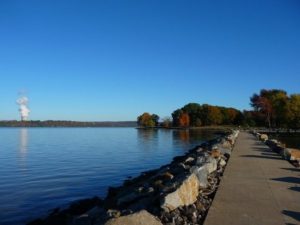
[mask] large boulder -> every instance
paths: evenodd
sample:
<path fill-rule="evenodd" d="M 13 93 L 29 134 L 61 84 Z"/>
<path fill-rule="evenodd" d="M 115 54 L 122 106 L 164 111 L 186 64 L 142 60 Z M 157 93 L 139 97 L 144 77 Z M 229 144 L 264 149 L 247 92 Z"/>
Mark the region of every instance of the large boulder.
<path fill-rule="evenodd" d="M 200 183 L 196 175 L 192 173 L 184 179 L 181 185 L 173 192 L 166 195 L 162 200 L 161 208 L 165 210 L 166 211 L 171 211 L 179 207 L 180 206 L 186 206 L 191 204 L 195 202 L 197 199 L 199 192 Z"/>
<path fill-rule="evenodd" d="M 290 154 L 290 160 L 293 161 L 300 160 L 300 150 L 298 149 L 291 149 Z"/>
<path fill-rule="evenodd" d="M 205 164 L 204 165 L 206 166 L 208 173 L 211 173 L 217 170 L 217 160 L 215 158 L 209 157 L 208 157 Z"/>
<path fill-rule="evenodd" d="M 230 149 L 231 151 L 232 147 L 232 143 L 229 141 L 226 140 L 222 142 L 217 146 L 219 146 L 223 148 Z"/>
<path fill-rule="evenodd" d="M 191 173 L 193 173 L 197 176 L 199 183 L 200 187 L 206 188 L 207 187 L 209 183 L 208 182 L 208 171 L 206 166 L 204 165 L 199 167 L 195 166 L 191 168 Z"/>
<path fill-rule="evenodd" d="M 225 148 L 221 146 L 218 145 L 218 149 L 221 153 L 223 155 L 231 155 L 232 152 L 231 149 L 227 148 Z"/>
<path fill-rule="evenodd" d="M 151 214 L 145 210 L 144 210 L 139 211 L 139 212 L 125 216 L 122 216 L 118 218 L 114 218 L 109 220 L 104 224 L 107 225 L 146 225 L 144 224 L 151 225 L 162 225 L 162 224 L 159 219 L 155 217 Z"/>
<path fill-rule="evenodd" d="M 210 156 L 217 159 L 221 157 L 221 151 L 218 149 L 214 149 L 210 152 Z"/>
<path fill-rule="evenodd" d="M 263 141 L 267 141 L 268 139 L 268 135 L 266 134 L 261 134 L 260 136 L 260 140 Z"/>

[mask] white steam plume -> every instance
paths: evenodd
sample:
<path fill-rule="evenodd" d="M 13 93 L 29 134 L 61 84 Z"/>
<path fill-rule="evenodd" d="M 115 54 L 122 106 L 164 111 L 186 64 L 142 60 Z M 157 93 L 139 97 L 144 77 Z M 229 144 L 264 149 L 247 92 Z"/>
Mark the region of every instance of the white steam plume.
<path fill-rule="evenodd" d="M 27 97 L 23 96 L 22 96 L 16 101 L 19 106 L 19 110 L 22 122 L 23 121 L 29 120 L 28 119 L 30 111 L 27 105 L 29 100 L 28 99 Z"/>

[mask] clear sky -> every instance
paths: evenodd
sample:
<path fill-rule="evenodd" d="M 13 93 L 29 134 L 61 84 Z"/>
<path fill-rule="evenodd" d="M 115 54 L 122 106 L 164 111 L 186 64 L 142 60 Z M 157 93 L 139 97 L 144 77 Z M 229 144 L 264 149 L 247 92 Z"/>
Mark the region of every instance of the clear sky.
<path fill-rule="evenodd" d="M 200 1 L 153 0 L 91 1 L 78 0 L 68 1 L 0 0 L 0 120 L 19 119 L 18 108 L 15 102 L 21 89 L 26 91 L 30 101 L 31 119 L 36 120 L 56 119 L 96 121 L 111 120 L 135 120 L 138 115 L 146 111 L 167 117 L 176 109 L 190 102 L 207 103 L 214 105 L 231 106 L 240 109 L 249 109 L 249 96 L 263 88 L 280 88 L 290 93 L 300 93 L 300 1 L 296 0 Z"/>

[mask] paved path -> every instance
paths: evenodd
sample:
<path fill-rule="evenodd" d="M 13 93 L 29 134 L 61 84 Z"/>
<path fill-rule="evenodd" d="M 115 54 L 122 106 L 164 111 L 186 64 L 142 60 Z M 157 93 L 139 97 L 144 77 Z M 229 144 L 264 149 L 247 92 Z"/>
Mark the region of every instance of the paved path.
<path fill-rule="evenodd" d="M 205 225 L 283 225 L 287 225 L 300 224 L 300 169 L 295 168 L 288 162 L 284 160 L 253 136 L 245 132 L 241 132 L 238 138 L 232 155 L 227 166 L 218 191 L 205 221 Z"/>

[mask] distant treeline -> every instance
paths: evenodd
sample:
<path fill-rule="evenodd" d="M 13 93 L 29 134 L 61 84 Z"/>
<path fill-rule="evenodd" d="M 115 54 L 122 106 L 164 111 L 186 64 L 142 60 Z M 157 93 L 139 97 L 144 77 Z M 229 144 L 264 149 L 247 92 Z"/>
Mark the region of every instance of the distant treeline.
<path fill-rule="evenodd" d="M 234 108 L 229 108 L 205 104 L 201 105 L 197 103 L 189 103 L 183 107 L 174 111 L 172 114 L 172 118 L 170 117 L 163 118 L 163 120 L 159 122 L 159 116 L 155 114 L 145 113 L 138 117 L 137 122 L 139 126 L 146 127 L 160 126 L 165 127 L 196 127 L 216 125 L 238 125 L 242 123 L 243 118 L 243 114 L 238 110 Z"/>
<path fill-rule="evenodd" d="M 293 94 L 289 96 L 286 91 L 275 89 L 268 90 L 262 89 L 259 94 L 254 93 L 250 100 L 250 104 L 253 108 L 253 110 L 243 112 L 237 109 L 206 104 L 201 105 L 197 103 L 190 103 L 176 110 L 172 113 L 172 117 L 166 117 L 161 120 L 157 114 L 144 113 L 137 118 L 138 125 L 142 127 L 151 127 L 155 126 L 168 127 L 196 127 L 216 125 L 235 125 L 277 128 L 287 128 L 300 129 L 300 94 Z"/>
<path fill-rule="evenodd" d="M 70 121 L 62 121 L 52 120 L 42 121 L 38 120 L 30 121 L 21 121 L 12 120 L 8 121 L 0 121 L 0 127 L 136 127 L 137 124 L 136 121 L 127 121 L 109 122 L 111 121 L 103 122 L 90 122 Z"/>

